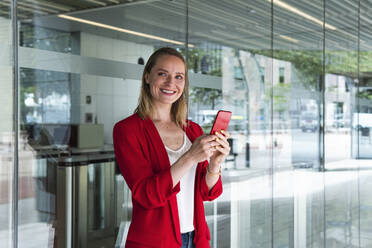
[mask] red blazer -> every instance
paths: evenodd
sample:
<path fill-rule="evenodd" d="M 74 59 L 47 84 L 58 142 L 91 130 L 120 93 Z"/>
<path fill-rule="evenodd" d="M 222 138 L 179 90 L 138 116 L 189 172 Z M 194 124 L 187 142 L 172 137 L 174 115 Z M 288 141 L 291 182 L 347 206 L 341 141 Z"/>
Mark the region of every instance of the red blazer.
<path fill-rule="evenodd" d="M 182 246 L 176 195 L 180 190 L 179 182 L 174 188 L 170 171 L 171 166 L 169 160 L 165 147 L 155 126 L 151 119 L 142 120 L 137 114 L 135 114 L 115 124 L 113 132 L 113 139 L 116 158 L 118 164 L 121 172 L 132 193 L 133 212 L 132 219 L 127 238 L 126 248 L 160 247 L 169 248 L 178 247 Z M 207 161 L 197 164 L 195 183 L 194 204 L 194 219 L 195 235 L 194 242 L 197 248 L 209 247 L 210 234 L 205 218 L 203 201 L 207 200 L 210 201 L 216 199 L 222 192 L 221 176 L 213 188 L 209 191 L 205 180 Z M 202 129 L 196 123 L 189 121 L 185 133 L 192 142 L 203 133 Z"/>

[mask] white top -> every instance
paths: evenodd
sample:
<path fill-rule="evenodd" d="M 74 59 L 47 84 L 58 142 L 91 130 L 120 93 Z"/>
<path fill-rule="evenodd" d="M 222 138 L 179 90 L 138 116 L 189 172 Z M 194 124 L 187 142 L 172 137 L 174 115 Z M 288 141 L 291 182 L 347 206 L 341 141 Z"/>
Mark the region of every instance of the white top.
<path fill-rule="evenodd" d="M 194 214 L 194 190 L 196 170 L 196 164 L 180 179 L 180 191 L 177 195 L 178 215 L 179 213 L 180 229 L 181 233 L 185 233 L 190 232 L 194 230 L 193 220 Z M 184 141 L 182 147 L 175 151 L 165 146 L 171 165 L 173 165 L 184 153 L 188 151 L 192 144 L 184 132 Z"/>

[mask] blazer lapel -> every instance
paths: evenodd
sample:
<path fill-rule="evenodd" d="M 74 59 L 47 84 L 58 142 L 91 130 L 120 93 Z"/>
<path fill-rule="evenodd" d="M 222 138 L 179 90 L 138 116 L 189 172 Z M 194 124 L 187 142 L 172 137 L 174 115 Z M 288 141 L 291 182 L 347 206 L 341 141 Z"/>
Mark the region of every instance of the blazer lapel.
<path fill-rule="evenodd" d="M 145 119 L 145 126 L 144 124 L 145 129 L 146 137 L 151 147 L 150 152 L 154 152 L 155 153 L 150 155 L 152 156 L 156 156 L 156 162 L 157 166 L 159 166 L 158 170 L 163 170 L 168 168 L 171 166 L 170 163 L 169 158 L 164 145 L 158 132 L 153 122 L 150 118 L 146 118 L 148 119 Z"/>
<path fill-rule="evenodd" d="M 171 166 L 170 163 L 169 158 L 164 145 L 158 132 L 153 122 L 150 118 L 146 118 L 144 128 L 146 133 L 146 137 L 148 141 L 152 147 L 151 147 L 150 151 L 154 151 L 157 159 L 156 164 L 159 168 L 156 169 L 161 170 L 167 169 Z M 172 219 L 175 235 L 177 240 L 180 245 L 182 245 L 179 220 L 177 200 L 176 195 L 168 201 L 171 212 Z"/>

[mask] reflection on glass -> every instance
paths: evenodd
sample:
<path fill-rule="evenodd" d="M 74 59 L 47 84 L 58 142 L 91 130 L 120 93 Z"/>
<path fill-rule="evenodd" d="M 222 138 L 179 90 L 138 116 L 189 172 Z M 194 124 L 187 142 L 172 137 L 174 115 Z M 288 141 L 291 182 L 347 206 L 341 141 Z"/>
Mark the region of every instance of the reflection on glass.
<path fill-rule="evenodd" d="M 69 53 L 73 52 L 72 49 L 73 35 L 69 32 L 65 32 L 60 30 L 31 25 L 30 23 L 24 22 L 26 23 L 21 22 L 20 29 L 20 46 L 38 49 L 58 52 L 65 53 Z"/>
<path fill-rule="evenodd" d="M 326 161 L 331 162 L 336 160 L 349 159 L 351 156 L 351 128 L 350 124 L 351 116 L 350 117 L 351 109 L 351 93 L 347 86 L 352 87 L 353 79 L 346 76 L 330 74 L 327 74 L 325 78 L 326 96 L 326 109 L 325 116 L 326 124 L 325 128 L 326 132 L 326 150 L 328 151 L 326 155 Z"/>
<path fill-rule="evenodd" d="M 325 176 L 325 181 L 326 185 L 325 189 L 326 205 L 326 241 L 327 246 L 335 245 L 338 246 L 358 246 L 359 241 L 358 238 L 359 213 L 358 190 L 358 182 L 357 178 L 358 174 L 354 171 L 346 171 L 342 172 L 327 172 Z M 327 210 L 331 208 L 331 211 Z"/>
<path fill-rule="evenodd" d="M 24 68 L 20 68 L 20 92 L 21 116 L 21 124 L 42 123 L 70 123 L 71 91 L 69 87 L 70 75 L 66 73 L 61 73 L 50 71 L 35 70 Z"/>
<path fill-rule="evenodd" d="M 359 82 L 357 86 L 354 90 L 355 100 L 357 108 L 357 112 L 353 112 L 353 125 L 352 125 L 354 133 L 353 140 L 353 153 L 355 158 L 368 159 L 372 158 L 372 106 L 372 89 L 371 91 L 372 84 L 372 80 L 368 77 L 361 77 Z M 362 62 L 366 63 L 367 61 Z"/>
<path fill-rule="evenodd" d="M 112 145 L 112 130 L 114 123 L 132 114 L 137 104 L 143 67 L 149 56 L 156 48 L 164 46 L 173 46 L 179 49 L 185 47 L 185 1 L 168 2 L 160 1 L 91 1 L 57 2 L 18 0 L 19 31 L 20 119 L 19 127 L 22 133 L 20 141 L 25 148 L 20 154 L 20 173 L 18 179 L 20 187 L 19 208 L 19 247 L 66 247 L 70 244 L 74 247 L 113 247 L 120 237 L 125 238 L 125 234 L 117 235 L 119 229 L 131 220 L 131 210 L 129 192 L 119 172 L 114 170 L 114 157 Z M 199 63 L 204 74 L 218 69 L 212 57 L 204 57 Z"/>
<path fill-rule="evenodd" d="M 12 49 L 12 21 L 10 18 L 10 7 L 6 7 L 2 6 L 0 13 L 0 66 L 0 102 L 1 108 L 0 112 L 1 116 L 0 129 L 0 247 L 9 247 L 12 243 L 12 210 L 13 206 L 12 202 L 14 190 L 13 187 L 14 143 L 13 126 L 13 74 Z"/>
<path fill-rule="evenodd" d="M 207 134 L 218 109 L 232 110 L 233 116 L 229 127 L 231 151 L 223 166 L 224 193 L 216 202 L 205 202 L 206 219 L 210 229 L 212 247 L 347 247 L 370 246 L 371 216 L 369 160 L 372 156 L 372 114 L 371 43 L 369 17 L 370 1 L 360 1 L 360 11 L 357 1 L 240 1 L 207 3 L 202 1 L 127 1 L 123 0 L 65 1 L 18 0 L 19 46 L 19 116 L 20 120 L 19 155 L 19 247 L 62 247 L 69 243 L 76 247 L 112 247 L 123 240 L 131 218 L 130 192 L 118 171 L 113 172 L 112 129 L 114 122 L 131 115 L 137 103 L 143 66 L 154 49 L 164 46 L 176 47 L 187 57 L 191 85 L 189 95 L 189 118 L 199 123 Z M 13 121 L 12 109 L 13 95 L 11 53 L 10 0 L 0 4 L 0 88 L 1 100 L 0 147 L 0 247 L 7 247 L 11 240 L 11 211 L 13 151 L 12 134 Z M 324 159 L 326 171 L 321 173 Z M 187 2 L 189 17 L 185 18 Z M 61 208 L 71 203 L 72 208 Z M 323 24 L 324 10 L 327 18 Z M 358 17 L 361 25 L 358 31 Z"/>
<path fill-rule="evenodd" d="M 371 228 L 372 218 L 371 210 L 372 206 L 372 201 L 370 196 L 372 187 L 370 177 L 372 176 L 370 171 L 365 170 L 359 172 L 359 211 L 360 230 L 359 228 L 360 241 L 362 244 L 371 245 L 372 243 L 370 239 Z M 367 160 L 368 162 L 361 160 L 360 163 L 361 167 L 366 166 L 370 166 L 370 162 Z"/>
<path fill-rule="evenodd" d="M 274 230 L 274 247 L 322 247 L 323 216 L 322 211 L 323 201 L 322 194 L 316 193 L 314 189 L 318 184 L 322 185 L 322 181 L 316 178 L 316 174 L 312 173 L 311 169 L 319 169 L 319 145 L 321 93 L 319 83 L 323 73 L 321 45 L 323 41 L 321 25 L 323 8 L 321 4 L 317 5 L 317 11 L 309 11 L 306 7 L 290 1 L 274 1 L 274 24 L 273 57 L 274 55 L 272 88 L 273 100 L 273 136 L 274 176 L 273 180 Z M 290 28 L 283 23 L 293 23 Z M 283 180 L 283 175 L 288 175 L 287 180 Z M 313 180 L 303 180 L 308 177 Z"/>
<path fill-rule="evenodd" d="M 104 176 L 104 171 L 102 166 L 97 166 L 89 165 L 88 168 L 88 201 L 90 206 L 88 216 L 89 216 L 88 221 L 88 230 L 91 231 L 101 229 L 105 226 L 105 216 L 104 211 L 105 213 L 104 196 L 105 191 Z"/>
<path fill-rule="evenodd" d="M 353 127 L 355 131 L 353 146 L 356 155 L 353 157 L 364 159 L 372 159 L 372 128 L 371 124 L 372 108 L 372 78 L 370 74 L 371 70 L 371 52 L 372 48 L 371 44 L 371 40 L 367 38 L 369 30 L 366 24 L 365 17 L 368 15 L 362 10 L 360 20 L 361 24 L 360 29 L 360 46 L 359 57 L 360 61 L 359 68 L 359 78 L 357 86 L 355 90 L 355 100 L 357 104 L 356 111 L 359 114 L 354 114 L 353 123 Z M 366 8 L 366 3 L 361 2 L 361 9 Z"/>
<path fill-rule="evenodd" d="M 189 14 L 196 18 L 190 21 L 189 36 L 189 42 L 195 46 L 188 50 L 188 61 L 190 72 L 205 75 L 205 80 L 213 83 L 207 84 L 203 87 L 197 86 L 197 82 L 191 82 L 189 116 L 200 124 L 208 132 L 218 109 L 232 110 L 233 115 L 228 129 L 231 135 L 229 142 L 231 147 L 231 151 L 223 166 L 224 192 L 216 203 L 205 203 L 207 221 L 211 230 L 211 247 L 270 247 L 272 238 L 271 205 L 271 176 L 267 169 L 271 167 L 272 162 L 270 154 L 271 147 L 270 118 L 271 113 L 270 82 L 272 78 L 272 59 L 264 53 L 270 50 L 270 27 L 265 24 L 270 22 L 270 5 L 265 3 L 255 6 L 250 2 L 235 2 L 229 4 L 229 8 L 222 4 L 215 4 L 212 13 L 204 2 L 190 1 L 189 6 Z M 258 176 L 260 185 L 253 186 L 264 190 L 256 191 L 251 188 L 250 177 L 255 183 Z M 222 17 L 227 12 L 231 14 L 231 18 L 222 18 L 215 22 L 217 14 Z M 240 10 L 247 8 L 248 14 L 243 16 Z M 259 25 L 253 25 L 258 19 L 263 20 Z M 251 35 L 259 32 L 264 33 L 256 37 Z"/>
<path fill-rule="evenodd" d="M 358 40 L 357 42 L 358 28 L 358 5 L 352 5 L 346 12 L 350 14 L 346 21 L 335 30 L 330 29 L 326 29 L 325 36 L 325 70 L 325 78 L 324 82 L 325 90 L 325 111 L 324 115 L 325 123 L 325 156 L 326 168 L 332 169 L 328 163 L 339 160 L 350 159 L 352 150 L 351 141 L 351 125 L 352 113 L 356 110 L 351 92 L 355 86 L 354 82 L 358 75 L 357 56 Z M 326 17 L 331 16 L 334 12 L 330 9 L 326 9 Z M 336 34 L 339 38 L 336 42 L 334 39 Z M 346 1 L 341 1 L 341 3 L 346 3 Z"/>

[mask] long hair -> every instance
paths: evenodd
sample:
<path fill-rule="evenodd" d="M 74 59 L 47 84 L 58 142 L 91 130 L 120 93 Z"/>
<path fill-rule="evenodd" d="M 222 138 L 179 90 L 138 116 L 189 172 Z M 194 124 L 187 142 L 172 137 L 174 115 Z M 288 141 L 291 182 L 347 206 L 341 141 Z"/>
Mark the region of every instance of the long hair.
<path fill-rule="evenodd" d="M 154 116 L 154 107 L 151 93 L 149 84 L 146 83 L 145 78 L 145 74 L 150 74 L 151 70 L 154 66 L 160 56 L 167 55 L 175 56 L 183 61 L 185 68 L 185 84 L 184 89 L 182 94 L 177 101 L 172 104 L 171 111 L 171 118 L 179 127 L 183 128 L 186 126 L 187 112 L 187 99 L 189 83 L 188 78 L 188 71 L 186 62 L 184 58 L 181 53 L 174 49 L 169 47 L 164 47 L 155 51 L 150 57 L 145 66 L 142 76 L 142 81 L 140 94 L 137 108 L 135 109 L 134 113 L 137 113 L 142 120 L 148 117 L 153 118 Z"/>

